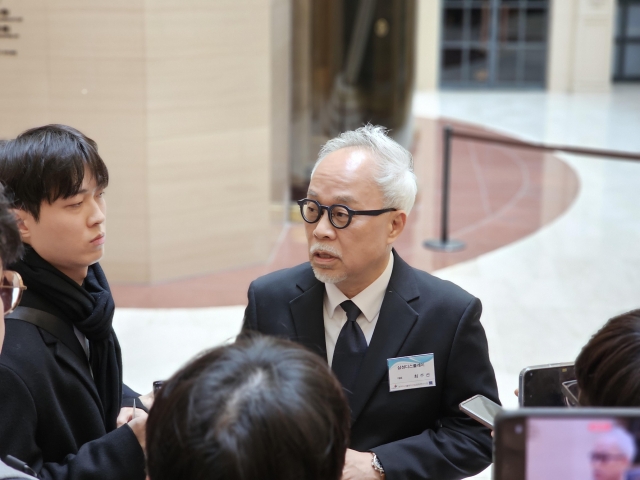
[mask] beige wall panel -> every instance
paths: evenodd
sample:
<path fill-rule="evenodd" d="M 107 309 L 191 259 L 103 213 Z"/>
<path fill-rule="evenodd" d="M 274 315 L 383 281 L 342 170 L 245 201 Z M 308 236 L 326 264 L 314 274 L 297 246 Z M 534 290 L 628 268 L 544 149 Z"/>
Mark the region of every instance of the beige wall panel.
<path fill-rule="evenodd" d="M 43 0 L 3 0 L 0 6 L 9 9 L 11 17 L 22 17 L 24 21 L 7 24 L 12 32 L 20 36 L 16 39 L 0 39 L 0 49 L 17 50 L 18 56 L 8 56 L 0 55 L 0 138 L 11 138 L 28 128 L 46 122 L 48 118 L 48 74 L 47 67 L 48 45 L 48 19 L 46 6 Z"/>
<path fill-rule="evenodd" d="M 416 81 L 416 89 L 419 91 L 432 91 L 438 89 L 439 81 L 439 59 L 441 13 L 441 0 L 418 0 L 417 38 Z"/>
<path fill-rule="evenodd" d="M 150 12 L 155 11 L 196 11 L 207 10 L 214 8 L 218 11 L 235 11 L 243 9 L 270 9 L 272 3 L 279 0 L 145 0 L 146 10 Z"/>
<path fill-rule="evenodd" d="M 0 138 L 11 138 L 30 127 L 47 123 L 49 119 L 49 84 L 45 69 L 42 61 L 21 57 L 0 57 L 0 107 Z"/>
<path fill-rule="evenodd" d="M 547 86 L 550 91 L 565 92 L 570 90 L 572 86 L 575 42 L 576 15 L 577 11 L 576 0 L 554 0 L 551 5 L 549 33 L 547 77 Z"/>
<path fill-rule="evenodd" d="M 147 13 L 148 54 L 150 58 L 186 57 L 201 56 L 217 58 L 235 53 L 253 56 L 258 51 L 269 52 L 268 36 L 269 32 L 270 3 L 262 1 L 258 2 L 240 0 L 228 4 L 224 2 L 210 2 L 207 8 L 150 9 Z"/>
<path fill-rule="evenodd" d="M 67 111 L 90 115 L 99 118 L 104 114 L 119 112 L 122 116 L 121 121 L 125 121 L 128 114 L 141 114 L 146 112 L 145 92 L 146 76 L 144 60 L 127 58 L 80 58 L 58 57 L 52 54 L 49 69 L 49 95 L 53 111 Z"/>
<path fill-rule="evenodd" d="M 157 59 L 149 60 L 148 65 L 149 89 L 148 87 L 149 134 L 150 138 L 164 138 L 171 136 L 199 135 L 226 129 L 253 128 L 257 126 L 265 126 L 268 122 L 270 110 L 269 99 L 268 57 L 266 53 L 259 57 L 245 57 L 241 58 L 230 56 L 220 59 L 183 58 Z"/>
<path fill-rule="evenodd" d="M 113 57 L 144 59 L 144 18 L 141 11 L 105 11 L 88 7 L 84 9 L 58 9 L 51 7 L 49 11 L 49 31 L 50 53 L 58 57 L 63 56 L 101 59 Z"/>
<path fill-rule="evenodd" d="M 150 138 L 164 138 L 168 136 L 198 135 L 226 129 L 253 128 L 266 125 L 269 120 L 270 73 L 269 18 L 268 4 L 263 2 L 259 8 L 248 9 L 248 5 L 256 2 L 240 2 L 230 4 L 214 2 L 206 8 L 178 11 L 152 11 L 147 18 L 148 74 L 148 106 L 150 114 L 149 132 Z"/>
<path fill-rule="evenodd" d="M 576 31 L 576 51 L 574 59 L 573 91 L 580 92 L 603 92 L 610 90 L 611 80 L 611 63 L 613 44 L 613 29 L 616 4 L 614 0 L 579 0 L 578 7 L 578 17 Z"/>
<path fill-rule="evenodd" d="M 269 211 L 272 147 L 272 118 L 279 118 L 272 108 L 274 56 L 271 29 L 273 5 L 269 2 L 247 1 L 221 2 L 160 2 L 150 6 L 147 16 L 147 95 L 148 107 L 151 280 L 155 281 L 200 274 L 265 261 L 269 250 Z"/>
<path fill-rule="evenodd" d="M 269 223 L 267 212 L 269 200 L 268 169 L 269 129 L 263 128 L 222 132 L 204 136 L 151 141 L 149 153 L 154 165 L 150 172 L 151 237 L 152 263 L 151 277 L 154 281 L 190 275 L 263 261 L 268 253 L 268 243 L 265 238 Z"/>
<path fill-rule="evenodd" d="M 288 161 L 287 129 L 290 10 L 289 0 L 110 0 L 37 0 L 1 0 L 3 7 L 11 3 L 26 20 L 21 26 L 20 55 L 0 58 L 0 137 L 13 136 L 31 126 L 53 122 L 71 124 L 97 141 L 111 177 L 108 193 L 108 241 L 103 265 L 112 281 L 146 282 L 195 275 L 266 260 L 273 231 L 269 222 L 270 200 L 283 195 Z"/>
<path fill-rule="evenodd" d="M 48 78 L 49 84 L 49 121 L 72 125 L 94 139 L 98 144 L 100 153 L 109 169 L 110 181 L 108 192 L 108 232 L 106 254 L 102 262 L 111 281 L 128 281 L 143 282 L 149 279 L 149 225 L 148 221 L 146 75 L 144 26 L 145 20 L 140 2 L 130 2 L 129 6 L 119 9 L 107 2 L 80 3 L 57 1 L 50 5 Z"/>
<path fill-rule="evenodd" d="M 548 86 L 551 91 L 590 92 L 607 92 L 611 84 L 611 62 L 613 47 L 613 27 L 616 4 L 614 0 L 553 0 L 550 33 L 548 73 Z"/>
<path fill-rule="evenodd" d="M 44 0 L 57 10 L 85 10 L 89 9 L 95 12 L 130 12 L 134 11 L 141 12 L 144 8 L 144 0 L 64 0 Z"/>

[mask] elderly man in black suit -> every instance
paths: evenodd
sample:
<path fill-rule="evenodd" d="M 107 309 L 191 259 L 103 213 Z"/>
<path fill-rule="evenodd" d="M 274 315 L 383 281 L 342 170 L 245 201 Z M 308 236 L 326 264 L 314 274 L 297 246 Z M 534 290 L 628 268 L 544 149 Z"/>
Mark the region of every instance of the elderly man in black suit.
<path fill-rule="evenodd" d="M 478 393 L 499 402 L 494 372 L 489 359 L 486 337 L 480 322 L 481 301 L 455 285 L 408 266 L 391 246 L 404 229 L 418 189 L 411 154 L 387 136 L 383 128 L 369 125 L 343 134 L 324 145 L 312 175 L 307 197 L 298 202 L 306 225 L 310 262 L 256 279 L 249 289 L 243 329 L 288 338 L 307 346 L 326 359 L 346 390 L 351 409 L 352 434 L 342 479 L 459 479 L 475 474 L 491 464 L 492 444 L 489 430 L 460 412 L 458 403 Z"/>

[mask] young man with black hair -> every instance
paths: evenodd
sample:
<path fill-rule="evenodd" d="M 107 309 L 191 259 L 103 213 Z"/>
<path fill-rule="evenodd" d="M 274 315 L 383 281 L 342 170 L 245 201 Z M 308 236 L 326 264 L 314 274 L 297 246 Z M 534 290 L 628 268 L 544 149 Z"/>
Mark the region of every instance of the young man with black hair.
<path fill-rule="evenodd" d="M 27 288 L 20 307 L 7 317 L 5 341 L 0 363 L 0 457 L 11 455 L 25 462 L 44 479 L 85 479 L 144 480 L 144 453 L 146 413 L 139 411 L 137 418 L 117 428 L 131 418 L 130 409 L 121 410 L 124 389 L 128 397 L 138 396 L 122 384 L 122 365 L 120 349 L 112 324 L 115 307 L 106 278 L 99 264 L 104 249 L 106 209 L 104 191 L 108 183 L 108 170 L 98 154 L 95 142 L 69 126 L 49 125 L 29 130 L 5 144 L 0 152 L 0 178 L 12 203 L 26 253 L 10 267 L 20 273 Z"/>

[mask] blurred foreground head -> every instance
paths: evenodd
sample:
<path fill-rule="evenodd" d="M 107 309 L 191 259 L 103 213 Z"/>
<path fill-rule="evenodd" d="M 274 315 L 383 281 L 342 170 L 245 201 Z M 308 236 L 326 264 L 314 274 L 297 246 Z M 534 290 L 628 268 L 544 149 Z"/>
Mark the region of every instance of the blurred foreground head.
<path fill-rule="evenodd" d="M 349 410 L 340 385 L 325 362 L 317 355 L 293 343 L 268 337 L 248 336 L 239 339 L 233 344 L 211 350 L 188 364 L 167 381 L 157 395 L 147 423 L 147 449 L 148 475 L 151 480 L 216 480 L 337 480 L 341 477 L 348 441 L 350 417 Z"/>
<path fill-rule="evenodd" d="M 23 248 L 15 217 L 10 208 L 10 204 L 4 194 L 4 188 L 0 182 L 0 281 L 4 285 L 12 285 L 5 278 L 5 269 L 7 265 L 16 261 L 22 252 Z M 11 305 L 12 289 L 1 289 L 0 294 L 0 328 L 0 350 L 1 352 L 5 334 L 4 315 L 8 309 L 5 303 Z M 3 147 L 0 142 L 0 149 Z"/>
<path fill-rule="evenodd" d="M 23 251 L 23 248 L 15 217 L 12 212 L 9 200 L 5 196 L 5 191 L 3 186 L 0 182 L 0 274 L 5 266 L 17 260 Z"/>
<path fill-rule="evenodd" d="M 611 319 L 597 332 L 583 348 L 575 363 L 575 368 L 580 394 L 579 399 L 581 404 L 585 406 L 620 407 L 640 407 L 640 310 L 634 310 Z"/>

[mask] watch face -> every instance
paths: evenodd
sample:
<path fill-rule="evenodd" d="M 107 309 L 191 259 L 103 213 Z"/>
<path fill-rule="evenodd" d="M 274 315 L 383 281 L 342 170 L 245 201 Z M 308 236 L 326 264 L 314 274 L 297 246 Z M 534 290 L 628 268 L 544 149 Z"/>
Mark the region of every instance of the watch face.
<path fill-rule="evenodd" d="M 384 470 L 377 456 L 374 453 L 372 463 L 373 467 L 381 473 L 384 473 Z"/>

